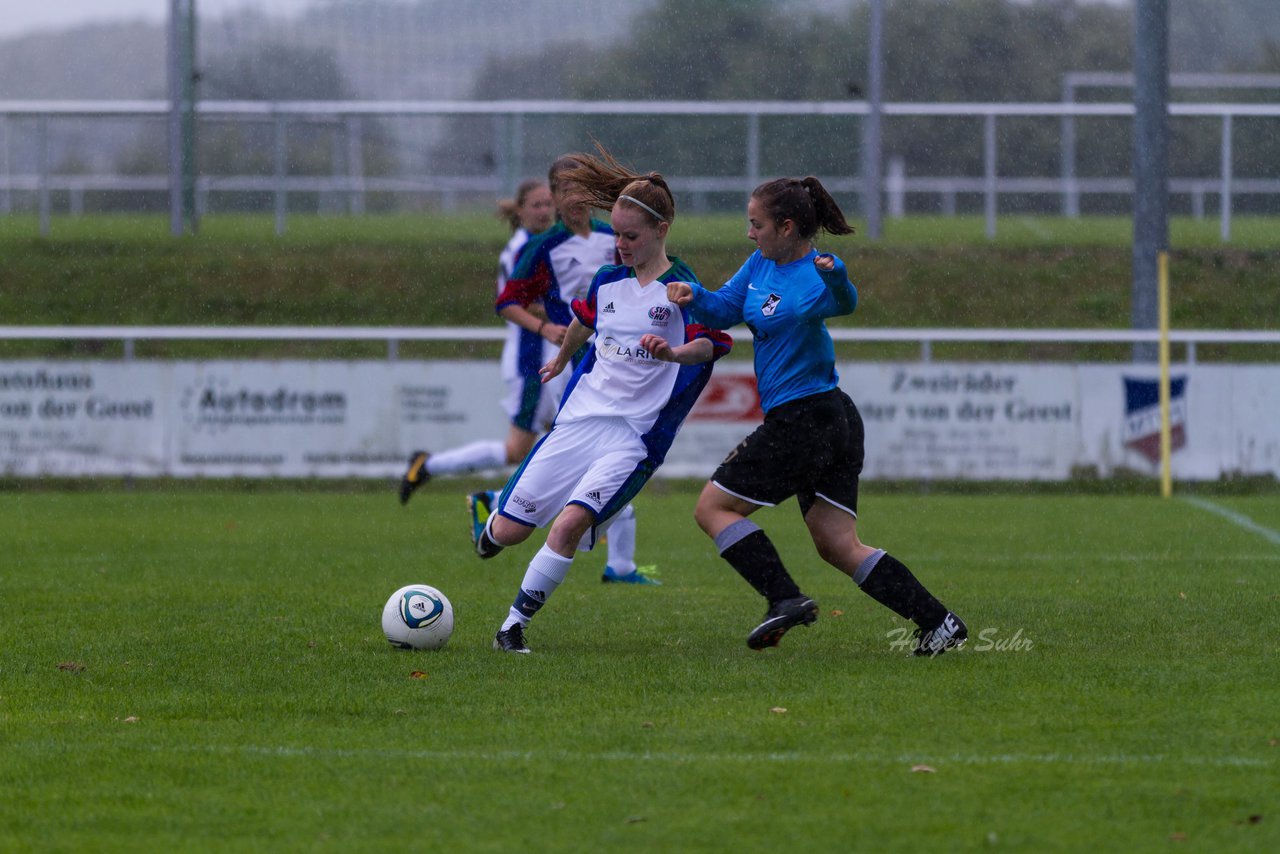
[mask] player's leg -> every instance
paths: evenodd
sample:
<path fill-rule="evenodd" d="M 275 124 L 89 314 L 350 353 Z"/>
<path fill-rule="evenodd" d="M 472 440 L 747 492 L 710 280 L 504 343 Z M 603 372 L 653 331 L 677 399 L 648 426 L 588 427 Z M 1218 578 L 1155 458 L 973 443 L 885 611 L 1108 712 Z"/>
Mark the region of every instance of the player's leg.
<path fill-rule="evenodd" d="M 628 488 L 639 489 L 645 478 L 634 474 L 647 453 L 642 441 L 629 427 L 610 418 L 600 423 L 593 419 L 587 423 L 571 423 L 555 429 L 535 449 L 523 469 L 524 474 L 505 488 L 499 513 L 491 515 L 490 530 L 500 537 L 503 529 L 494 527 L 497 522 L 517 524 L 520 516 L 535 521 L 553 501 L 562 508 L 551 523 L 545 545 L 531 561 L 507 617 L 494 639 L 495 648 L 506 651 L 528 652 L 523 630 L 563 581 L 577 551 L 593 548 L 597 524 L 630 502 Z M 568 481 L 565 468 L 574 468 L 575 482 Z M 535 494 L 529 486 L 540 483 L 543 487 Z M 505 518 L 508 511 L 517 518 Z"/>
<path fill-rule="evenodd" d="M 574 559 L 578 543 L 594 524 L 595 516 L 581 505 L 569 504 L 552 523 L 546 543 L 530 561 L 507 617 L 494 638 L 494 648 L 503 651 L 521 653 L 530 652 L 523 634 L 530 622 L 564 580 Z"/>
<path fill-rule="evenodd" d="M 967 630 L 963 623 L 931 594 L 904 563 L 882 550 L 862 543 L 857 532 L 858 489 L 864 454 L 863 425 L 856 407 L 846 395 L 839 393 L 843 416 L 829 432 L 829 443 L 835 452 L 828 467 L 816 477 L 814 490 L 801 493 L 798 498 L 807 528 L 821 558 L 847 575 L 871 598 L 917 625 L 917 654 L 935 655 L 962 644 L 967 637 Z"/>
<path fill-rule="evenodd" d="M 579 450 L 580 431 L 568 426 L 552 430 L 538 441 L 508 481 L 497 501 L 490 503 L 486 492 L 473 494 L 470 500 L 473 517 L 473 536 L 477 554 L 483 558 L 492 558 L 504 548 L 525 541 L 534 529 L 550 525 L 589 463 L 590 457 Z"/>
<path fill-rule="evenodd" d="M 512 465 L 521 462 L 528 454 L 535 444 L 539 434 L 527 429 L 512 424 L 509 429 L 507 437 L 504 444 L 506 457 L 505 464 Z"/>
<path fill-rule="evenodd" d="M 802 592 L 787 570 L 768 535 L 749 517 L 758 507 L 775 505 L 796 492 L 798 483 L 804 482 L 809 460 L 821 451 L 804 419 L 809 406 L 803 400 L 776 408 L 766 415 L 765 422 L 738 445 L 720 465 L 698 499 L 694 519 L 713 540 L 721 556 L 769 603 L 764 619 L 748 636 L 747 645 L 755 650 L 776 645 L 792 626 L 813 624 L 817 617 L 817 604 Z"/>
<path fill-rule="evenodd" d="M 817 604 L 802 592 L 788 572 L 770 538 L 749 516 L 763 504 L 757 504 L 726 492 L 714 481 L 705 485 L 695 509 L 695 518 L 714 541 L 720 554 L 768 603 L 764 618 L 748 636 L 747 643 L 753 649 L 763 649 L 777 644 L 789 629 L 795 626 L 812 624 L 817 619 Z"/>

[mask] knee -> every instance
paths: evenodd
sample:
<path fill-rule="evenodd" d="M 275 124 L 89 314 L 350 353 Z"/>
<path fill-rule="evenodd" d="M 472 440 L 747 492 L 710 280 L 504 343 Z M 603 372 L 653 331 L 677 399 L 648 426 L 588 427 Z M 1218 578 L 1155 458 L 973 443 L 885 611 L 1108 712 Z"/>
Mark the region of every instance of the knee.
<path fill-rule="evenodd" d="M 696 504 L 693 512 L 694 520 L 701 530 L 709 536 L 713 536 L 714 523 L 716 516 L 716 509 L 713 503 L 708 501 L 704 498 L 700 498 Z"/>
<path fill-rule="evenodd" d="M 562 555 L 572 555 L 576 550 L 583 537 L 591 527 L 594 517 L 574 504 L 562 512 L 552 524 L 547 536 L 547 545 L 554 551 Z"/>
<path fill-rule="evenodd" d="M 529 527 L 515 522 L 500 515 L 494 515 L 490 523 L 490 533 L 495 542 L 505 547 L 519 544 L 529 537 L 533 529 Z"/>
<path fill-rule="evenodd" d="M 823 561 L 834 566 L 841 566 L 849 556 L 850 550 L 840 543 L 828 538 L 815 538 L 814 543 L 817 553 Z"/>

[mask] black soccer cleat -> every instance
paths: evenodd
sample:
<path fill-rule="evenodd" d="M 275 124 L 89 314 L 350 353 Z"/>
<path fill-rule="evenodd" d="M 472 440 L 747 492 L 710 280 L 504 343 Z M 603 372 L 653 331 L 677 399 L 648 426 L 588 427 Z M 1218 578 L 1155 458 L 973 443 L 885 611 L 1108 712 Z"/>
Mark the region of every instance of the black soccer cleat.
<path fill-rule="evenodd" d="M 759 650 L 778 645 L 784 634 L 791 628 L 797 625 L 809 625 L 815 622 L 818 616 L 818 607 L 815 601 L 806 596 L 800 596 L 771 603 L 762 622 L 748 635 L 747 644 L 750 649 Z"/>
<path fill-rule="evenodd" d="M 431 478 L 425 467 L 430 454 L 425 451 L 416 451 L 410 457 L 407 468 L 401 480 L 399 491 L 400 504 L 405 505 L 413 493 Z"/>
<path fill-rule="evenodd" d="M 968 639 L 967 627 L 963 621 L 952 612 L 947 612 L 940 624 L 932 629 L 927 631 L 922 627 L 916 629 L 913 635 L 917 642 L 913 652 L 914 656 L 934 657 L 952 649 L 960 649 Z"/>
<path fill-rule="evenodd" d="M 531 652 L 525 641 L 523 633 L 523 626 L 517 622 L 507 629 L 498 631 L 495 636 L 493 646 L 495 650 L 513 653 L 527 654 Z"/>

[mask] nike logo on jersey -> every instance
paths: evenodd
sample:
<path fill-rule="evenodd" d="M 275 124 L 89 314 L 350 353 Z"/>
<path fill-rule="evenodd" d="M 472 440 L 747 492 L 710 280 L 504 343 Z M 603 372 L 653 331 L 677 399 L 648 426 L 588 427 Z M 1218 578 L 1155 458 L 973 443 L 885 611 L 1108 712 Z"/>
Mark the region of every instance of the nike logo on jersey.
<path fill-rule="evenodd" d="M 772 292 L 765 300 L 761 307 L 761 311 L 764 316 L 772 316 L 775 312 L 780 302 L 780 296 Z"/>
<path fill-rule="evenodd" d="M 754 285 L 754 284 L 749 283 L 747 287 L 749 291 L 750 290 L 757 290 L 757 289 Z"/>

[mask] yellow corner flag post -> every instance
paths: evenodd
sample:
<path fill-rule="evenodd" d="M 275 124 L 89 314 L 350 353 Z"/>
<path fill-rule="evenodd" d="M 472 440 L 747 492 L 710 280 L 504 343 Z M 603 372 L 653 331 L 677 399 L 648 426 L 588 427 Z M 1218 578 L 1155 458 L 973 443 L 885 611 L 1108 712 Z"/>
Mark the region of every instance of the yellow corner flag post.
<path fill-rule="evenodd" d="M 1158 308 L 1160 377 L 1159 382 L 1160 446 L 1162 480 L 1161 485 L 1161 496 L 1168 499 L 1172 493 L 1171 452 L 1171 419 L 1170 354 L 1169 339 L 1169 290 L 1168 251 L 1158 253 Z"/>

